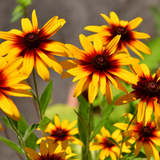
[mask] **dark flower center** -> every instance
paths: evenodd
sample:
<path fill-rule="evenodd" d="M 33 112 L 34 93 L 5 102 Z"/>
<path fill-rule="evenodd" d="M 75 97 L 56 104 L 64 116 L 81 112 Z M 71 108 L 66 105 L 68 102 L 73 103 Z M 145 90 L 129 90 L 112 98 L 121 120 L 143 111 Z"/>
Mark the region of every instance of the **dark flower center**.
<path fill-rule="evenodd" d="M 56 135 L 59 137 L 64 137 L 65 135 L 65 131 L 60 129 L 57 129 L 56 131 Z"/>
<path fill-rule="evenodd" d="M 38 47 L 40 44 L 40 40 L 39 36 L 35 33 L 28 33 L 30 34 L 26 34 L 24 38 L 24 43 L 29 49 L 38 48 Z"/>
<path fill-rule="evenodd" d="M 142 128 L 141 126 L 140 132 L 141 130 L 141 134 L 145 137 L 150 137 L 152 133 L 152 131 L 150 127 L 148 126 L 143 126 Z"/>
<path fill-rule="evenodd" d="M 146 89 L 148 93 L 154 93 L 158 91 L 159 89 L 159 88 L 156 82 L 152 81 L 148 82 L 147 82 L 145 86 Z"/>
<path fill-rule="evenodd" d="M 127 33 L 127 29 L 123 27 L 119 26 L 115 28 L 115 32 L 118 34 L 122 34 L 122 35 Z"/>
<path fill-rule="evenodd" d="M 53 153 L 52 155 L 46 154 L 48 155 L 41 155 L 41 159 L 44 160 L 65 160 L 64 157 L 60 156 L 58 155 L 60 154 L 55 154 Z"/>
<path fill-rule="evenodd" d="M 113 143 L 108 140 L 106 142 L 106 146 L 109 147 L 115 146 Z"/>
<path fill-rule="evenodd" d="M 94 67 L 95 68 L 102 71 L 110 67 L 109 66 L 109 65 L 107 57 L 106 57 L 103 55 L 98 55 L 94 57 L 92 61 L 92 64 Z"/>

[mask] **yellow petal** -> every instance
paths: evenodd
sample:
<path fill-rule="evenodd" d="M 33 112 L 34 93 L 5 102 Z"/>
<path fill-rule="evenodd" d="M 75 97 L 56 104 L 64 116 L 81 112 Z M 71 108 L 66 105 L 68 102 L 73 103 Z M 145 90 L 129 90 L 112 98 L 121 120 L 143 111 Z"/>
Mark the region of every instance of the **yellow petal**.
<path fill-rule="evenodd" d="M 136 39 L 145 39 L 150 38 L 150 35 L 149 34 L 140 32 L 132 31 L 133 34 Z"/>
<path fill-rule="evenodd" d="M 43 61 L 37 57 L 36 58 L 35 68 L 37 72 L 44 81 L 49 81 L 50 80 L 50 76 L 47 65 L 43 62 L 45 61 Z"/>
<path fill-rule="evenodd" d="M 3 39 L 11 41 L 14 41 L 15 39 L 15 35 L 13 33 L 0 31 L 0 38 Z"/>
<path fill-rule="evenodd" d="M 110 156 L 112 160 L 117 160 L 116 155 L 114 152 L 110 151 Z"/>
<path fill-rule="evenodd" d="M 87 38 L 88 37 L 86 37 L 82 34 L 80 34 L 79 37 L 81 44 L 84 49 L 87 53 L 88 54 L 92 54 L 90 53 L 94 52 L 95 49 L 94 48 L 92 44 Z"/>
<path fill-rule="evenodd" d="M 77 121 L 78 120 L 75 120 L 71 122 L 66 128 L 66 130 L 70 130 L 76 125 Z"/>
<path fill-rule="evenodd" d="M 130 21 L 128 25 L 130 30 L 134 29 L 139 26 L 139 24 L 144 20 L 140 17 L 138 17 Z"/>
<path fill-rule="evenodd" d="M 151 143 L 150 142 L 150 146 L 152 149 L 152 153 L 154 157 L 155 160 L 159 160 L 159 153 L 156 147 Z"/>
<path fill-rule="evenodd" d="M 119 25 L 119 19 L 116 13 L 112 11 L 111 13 L 110 11 L 110 17 L 114 25 L 117 26 Z"/>
<path fill-rule="evenodd" d="M 77 60 L 67 60 L 65 61 L 61 61 L 60 64 L 61 65 L 63 69 L 68 69 L 66 70 L 77 67 L 79 61 Z"/>
<path fill-rule="evenodd" d="M 38 22 L 36 14 L 36 12 L 37 11 L 33 10 L 32 15 L 32 20 L 33 28 L 33 32 L 35 32 L 35 34 L 38 30 Z"/>
<path fill-rule="evenodd" d="M 26 147 L 23 149 L 28 153 L 32 160 L 41 160 L 40 155 L 35 151 L 30 148 Z"/>
<path fill-rule="evenodd" d="M 33 31 L 32 25 L 29 19 L 27 18 L 22 18 L 21 23 L 23 31 L 25 34 L 30 33 L 34 32 Z"/>
<path fill-rule="evenodd" d="M 93 103 L 95 99 L 96 95 L 97 97 L 98 89 L 98 85 L 94 85 L 92 80 L 89 84 L 88 95 L 89 103 Z"/>
<path fill-rule="evenodd" d="M 71 130 L 67 133 L 70 135 L 74 135 L 79 133 L 78 128 L 75 128 Z"/>
<path fill-rule="evenodd" d="M 56 127 L 60 128 L 61 126 L 60 120 L 58 116 L 56 114 L 54 117 L 54 122 Z"/>
<path fill-rule="evenodd" d="M 100 78 L 99 82 L 100 80 L 100 89 L 102 94 L 104 95 L 106 92 L 106 78 L 105 74 L 101 73 Z"/>
<path fill-rule="evenodd" d="M 91 25 L 87 26 L 83 29 L 93 32 L 103 32 L 104 31 L 103 27 L 99 26 Z"/>
<path fill-rule="evenodd" d="M 68 119 L 66 119 L 62 121 L 61 124 L 61 129 L 65 129 L 67 127 L 68 123 Z"/>
<path fill-rule="evenodd" d="M 141 101 L 139 101 L 138 107 L 137 118 L 137 122 L 139 122 L 139 123 L 143 120 L 145 111 L 145 104 Z"/>
<path fill-rule="evenodd" d="M 102 42 L 99 35 L 97 34 L 94 39 L 94 47 L 97 52 L 97 54 L 102 54 L 103 52 L 103 47 Z"/>
<path fill-rule="evenodd" d="M 111 25 L 113 24 L 112 20 L 106 15 L 101 13 L 100 15 Z"/>
<path fill-rule="evenodd" d="M 46 144 L 45 140 L 42 140 L 40 146 L 40 152 L 42 156 L 47 156 L 48 152 L 46 145 Z"/>
<path fill-rule="evenodd" d="M 138 140 L 135 145 L 134 152 L 135 157 L 138 155 L 141 149 L 143 144 L 142 141 Z"/>
<path fill-rule="evenodd" d="M 99 73 L 98 72 L 94 72 L 92 76 L 92 81 L 94 86 L 98 85 L 99 79 Z"/>
<path fill-rule="evenodd" d="M 147 143 L 144 143 L 143 148 L 144 146 L 144 149 L 147 159 L 150 159 L 151 158 L 152 150 L 152 149 L 149 143 L 145 142 Z"/>
<path fill-rule="evenodd" d="M 149 77 L 151 74 L 149 69 L 147 65 L 145 64 L 140 64 L 141 70 L 142 68 L 143 74 L 147 77 Z"/>
<path fill-rule="evenodd" d="M 106 81 L 106 91 L 105 95 L 107 100 L 107 103 L 110 105 L 112 103 L 113 97 L 111 87 L 108 81 Z"/>

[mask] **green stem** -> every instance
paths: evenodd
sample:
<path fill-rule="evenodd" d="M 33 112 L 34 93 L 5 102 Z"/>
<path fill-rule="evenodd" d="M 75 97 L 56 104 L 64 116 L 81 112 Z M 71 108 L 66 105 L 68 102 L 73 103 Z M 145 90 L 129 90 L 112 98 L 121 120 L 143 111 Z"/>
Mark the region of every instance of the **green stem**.
<path fill-rule="evenodd" d="M 19 132 L 18 130 L 14 125 L 11 119 L 6 115 L 6 117 L 10 125 L 14 131 L 17 135 L 17 138 L 18 136 L 21 143 L 23 150 L 23 151 L 25 155 L 27 160 L 31 160 L 30 159 L 27 154 L 25 150 L 24 151 L 25 146 L 25 142 L 23 140 L 22 136 Z"/>
<path fill-rule="evenodd" d="M 125 140 L 125 137 L 123 137 L 121 142 L 120 151 L 120 152 L 118 160 L 122 159 L 120 157 L 122 153 L 122 146 Z M 129 123 L 125 131 L 127 131 L 135 117 L 136 117 L 137 113 L 138 112 L 136 112 Z"/>
<path fill-rule="evenodd" d="M 35 69 L 34 67 L 32 73 L 33 71 L 33 78 L 35 90 L 36 94 L 36 98 L 38 105 L 38 110 L 41 121 L 43 117 L 43 116 L 41 112 L 40 100 L 39 99 L 38 91 L 36 79 L 35 73 Z"/>
<path fill-rule="evenodd" d="M 91 122 L 92 112 L 93 106 L 91 103 L 88 116 L 88 123 L 87 136 L 86 150 L 86 160 L 90 159 L 89 158 L 89 150 L 90 136 Z"/>

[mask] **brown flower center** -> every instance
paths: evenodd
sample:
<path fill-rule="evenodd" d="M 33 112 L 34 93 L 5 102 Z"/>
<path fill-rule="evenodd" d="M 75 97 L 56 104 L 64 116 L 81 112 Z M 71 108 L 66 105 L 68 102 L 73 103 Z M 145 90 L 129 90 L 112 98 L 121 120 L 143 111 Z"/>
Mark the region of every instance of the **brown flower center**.
<path fill-rule="evenodd" d="M 56 131 L 56 135 L 59 137 L 64 137 L 65 135 L 65 131 L 60 129 L 57 129 Z"/>
<path fill-rule="evenodd" d="M 94 67 L 95 68 L 102 71 L 103 70 L 107 69 L 108 67 L 109 69 L 109 65 L 107 57 L 106 57 L 103 55 L 98 55 L 94 57 L 92 61 L 92 64 Z"/>
<path fill-rule="evenodd" d="M 109 147 L 115 146 L 113 143 L 108 140 L 106 142 L 106 146 Z"/>
<path fill-rule="evenodd" d="M 59 154 L 55 154 L 53 153 L 52 155 L 46 154 L 48 155 L 41 155 L 41 159 L 44 160 L 65 160 L 64 157 L 60 156 Z"/>
<path fill-rule="evenodd" d="M 151 81 L 147 83 L 146 83 L 145 87 L 148 93 L 154 93 L 158 91 L 159 89 L 159 88 L 156 82 L 152 81 Z"/>
<path fill-rule="evenodd" d="M 140 132 L 141 130 L 141 134 L 145 137 L 149 137 L 152 133 L 152 131 L 150 127 L 148 126 L 143 126 L 142 128 L 141 126 Z"/>
<path fill-rule="evenodd" d="M 30 34 L 26 34 L 24 38 L 24 43 L 29 49 L 38 48 L 38 47 L 40 44 L 40 40 L 39 36 L 35 33 L 28 33 Z"/>
<path fill-rule="evenodd" d="M 127 33 L 127 29 L 123 27 L 119 26 L 115 28 L 115 31 L 117 34 L 121 34 L 122 35 Z"/>

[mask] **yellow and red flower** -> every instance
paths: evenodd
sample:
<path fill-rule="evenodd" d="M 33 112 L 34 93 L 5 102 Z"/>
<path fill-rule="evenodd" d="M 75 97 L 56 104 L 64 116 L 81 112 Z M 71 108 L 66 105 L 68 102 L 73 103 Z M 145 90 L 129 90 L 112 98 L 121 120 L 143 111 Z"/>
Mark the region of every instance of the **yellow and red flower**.
<path fill-rule="evenodd" d="M 120 133 L 120 130 L 119 129 L 115 130 L 111 135 L 110 133 L 107 129 L 106 130 L 104 126 L 101 129 L 101 134 L 97 134 L 95 137 L 95 140 L 96 138 L 97 142 L 91 142 L 90 145 L 90 150 L 101 150 L 100 153 L 99 158 L 100 160 L 104 160 L 106 158 L 110 156 L 112 160 L 116 160 L 117 158 L 115 157 L 119 157 L 120 151 L 120 150 L 119 146 L 117 146 L 121 144 L 119 143 L 122 139 L 122 137 Z M 130 153 L 129 147 L 127 148 L 125 144 L 122 147 L 122 152 L 129 153 Z M 118 145 L 117 145 L 109 140 L 109 138 L 111 138 L 115 140 L 115 141 Z"/>
<path fill-rule="evenodd" d="M 143 59 L 143 57 L 139 51 L 143 52 L 147 54 L 151 54 L 151 51 L 145 44 L 138 40 L 139 39 L 146 39 L 151 37 L 148 34 L 135 31 L 131 31 L 134 29 L 141 23 L 143 19 L 140 17 L 138 17 L 134 19 L 129 22 L 128 21 L 120 20 L 119 19 L 116 13 L 112 11 L 111 13 L 110 11 L 110 18 L 106 15 L 105 14 L 101 14 L 101 16 L 109 23 L 109 27 L 108 25 L 96 26 L 93 25 L 87 26 L 83 29 L 88 30 L 94 32 L 95 32 L 100 35 L 101 39 L 103 44 L 106 45 L 117 35 L 121 35 L 121 38 L 116 46 L 117 50 L 123 50 L 127 51 L 127 46 L 134 52 Z M 93 40 L 95 35 L 94 33 L 93 35 L 89 36 L 90 39 Z"/>
<path fill-rule="evenodd" d="M 123 136 L 129 137 L 131 138 L 126 141 L 133 143 L 136 142 L 136 143 L 134 146 L 134 153 L 135 157 L 138 155 L 142 148 L 142 146 L 143 146 L 146 156 L 148 160 L 152 157 L 150 156 L 153 155 L 155 160 L 159 160 L 159 153 L 155 145 L 160 146 L 160 129 L 158 125 L 157 127 L 156 120 L 151 121 L 151 119 L 150 117 L 146 124 L 145 123 L 145 119 L 144 121 L 145 116 L 143 116 L 141 122 L 137 122 L 136 118 L 133 119 L 132 124 L 128 127 L 128 125 L 129 124 L 123 123 L 117 123 L 113 125 L 117 127 L 120 129 L 125 130 L 123 134 Z M 129 114 L 129 119 L 131 120 L 133 117 L 133 115 Z M 128 128 L 127 130 L 127 126 Z"/>
<path fill-rule="evenodd" d="M 20 117 L 19 112 L 17 108 L 13 102 L 8 96 L 25 97 L 32 97 L 32 94 L 26 89 L 31 89 L 31 88 L 24 80 L 28 78 L 26 75 L 20 74 L 17 68 L 20 66 L 23 60 L 23 58 L 21 57 L 16 58 L 8 62 L 6 62 L 6 57 L 1 57 L 0 60 L 0 82 L 0 108 L 6 115 L 15 120 L 20 120 Z"/>
<path fill-rule="evenodd" d="M 117 89 L 123 90 L 123 91 L 127 92 L 125 88 L 123 86 L 118 80 L 119 79 L 129 83 L 135 83 L 136 85 L 137 79 L 133 74 L 126 70 L 121 67 L 124 65 L 128 65 L 134 63 L 136 63 L 140 60 L 129 57 L 124 51 L 122 51 L 117 53 L 113 53 L 115 52 L 115 48 L 121 36 L 119 35 L 118 35 L 108 44 L 106 48 L 103 48 L 103 46 L 99 36 L 95 36 L 94 42 L 93 46 L 92 44 L 88 39 L 88 38 L 81 34 L 79 37 L 80 39 L 81 44 L 84 49 L 85 50 L 80 50 L 80 49 L 72 45 L 68 44 L 66 44 L 66 46 L 77 59 L 78 60 L 69 60 L 60 62 L 60 63 L 64 69 L 68 69 L 62 76 L 62 78 L 65 78 L 75 76 L 73 80 L 73 82 L 79 80 L 74 91 L 74 96 L 76 97 L 78 96 L 84 91 L 88 88 L 88 95 L 89 103 L 93 103 L 94 100 L 98 92 L 98 88 L 100 88 L 102 94 L 106 96 L 108 104 L 112 104 L 112 93 L 110 83 Z"/>
<path fill-rule="evenodd" d="M 63 141 L 63 142 L 59 144 L 53 143 L 54 142 L 50 140 L 47 144 L 44 140 L 42 140 L 40 146 L 40 153 L 38 153 L 30 148 L 26 147 L 24 149 L 29 155 L 29 157 L 33 160 L 65 160 L 69 159 L 77 154 L 73 153 L 68 152 L 70 153 L 68 153 L 66 149 L 67 149 L 68 143 L 68 141 Z"/>
<path fill-rule="evenodd" d="M 24 57 L 23 63 L 21 67 L 21 72 L 27 75 L 28 76 L 30 75 L 33 69 L 34 66 L 38 74 L 46 81 L 47 81 L 51 78 L 50 77 L 49 73 L 47 65 L 48 66 L 60 74 L 62 74 L 63 70 L 61 66 L 57 60 L 54 56 L 54 55 L 63 56 L 68 56 L 67 52 L 68 53 L 66 48 L 65 48 L 63 43 L 54 40 L 48 39 L 52 36 L 65 24 L 65 20 L 63 19 L 58 19 L 58 16 L 55 16 L 48 21 L 41 29 L 38 29 L 38 22 L 35 10 L 33 10 L 32 15 L 32 25 L 28 18 L 23 18 L 21 21 L 22 29 L 23 31 L 18 30 L 16 29 L 12 29 L 12 30 L 8 32 L 0 31 L 0 38 L 8 41 L 3 42 L 0 47 L 1 53 L 0 51 L 1 56 L 8 54 L 7 56 L 8 60 L 20 56 Z"/>
<path fill-rule="evenodd" d="M 137 119 L 139 123 L 141 121 L 144 114 L 144 113 L 146 114 L 145 123 L 149 117 L 150 119 L 151 113 L 152 115 L 153 109 L 160 117 L 160 106 L 159 108 L 160 100 L 160 70 L 159 68 L 155 75 L 154 73 L 151 77 L 151 74 L 148 67 L 144 64 L 133 64 L 132 71 L 138 78 L 138 80 L 137 84 L 132 84 L 133 91 L 129 94 L 124 95 L 116 100 L 114 104 L 116 105 L 120 105 L 128 103 L 135 100 L 139 99 L 138 110 L 138 115 Z M 146 108 L 146 112 L 145 109 L 145 102 L 147 107 Z"/>
<path fill-rule="evenodd" d="M 40 138 L 37 142 L 38 143 L 40 143 L 42 139 L 48 140 L 49 139 L 55 140 L 54 141 L 55 143 L 65 141 L 63 140 L 68 140 L 68 141 L 73 143 L 76 144 L 83 145 L 81 141 L 75 137 L 73 136 L 79 133 L 78 128 L 72 128 L 76 125 L 77 121 L 78 120 L 75 120 L 69 124 L 68 125 L 68 120 L 66 119 L 61 122 L 60 121 L 59 117 L 56 114 L 54 117 L 54 125 L 53 123 L 49 123 L 46 129 L 45 128 L 45 132 L 49 133 L 49 135 L 45 137 Z"/>

